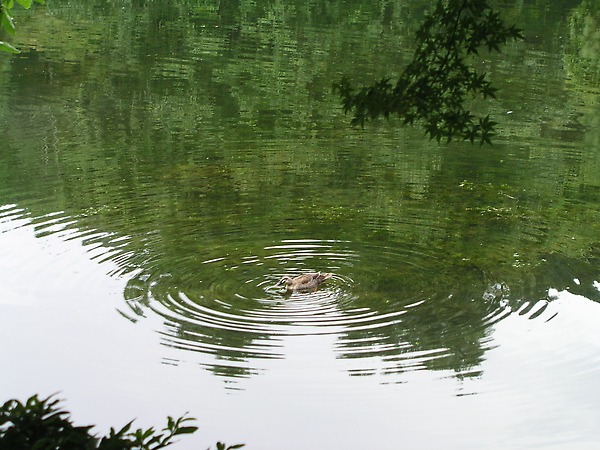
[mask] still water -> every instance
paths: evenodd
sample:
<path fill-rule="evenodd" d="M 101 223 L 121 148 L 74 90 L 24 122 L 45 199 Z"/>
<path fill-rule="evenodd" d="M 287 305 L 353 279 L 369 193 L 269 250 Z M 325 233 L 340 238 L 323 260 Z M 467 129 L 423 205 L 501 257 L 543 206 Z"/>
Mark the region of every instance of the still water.
<path fill-rule="evenodd" d="M 501 123 L 493 148 L 460 143 L 442 147 L 426 140 L 419 128 L 401 128 L 393 120 L 351 129 L 330 87 L 344 74 L 359 82 L 396 74 L 411 55 L 412 36 L 425 12 L 425 2 L 194 2 L 85 1 L 52 3 L 21 13 L 16 43 L 24 52 L 0 59 L 0 336 L 3 343 L 2 399 L 60 392 L 78 424 L 97 424 L 100 433 L 136 418 L 139 426 L 161 425 L 165 416 L 191 412 L 201 429 L 173 448 L 205 448 L 219 440 L 258 449 L 469 448 L 596 448 L 599 443 L 600 377 L 600 167 L 598 8 L 589 2 L 508 3 L 503 17 L 525 28 L 526 40 L 480 60 L 500 90 L 499 101 L 474 106 Z M 288 294 L 274 286 L 281 277 L 315 270 L 334 273 L 317 291 Z"/>

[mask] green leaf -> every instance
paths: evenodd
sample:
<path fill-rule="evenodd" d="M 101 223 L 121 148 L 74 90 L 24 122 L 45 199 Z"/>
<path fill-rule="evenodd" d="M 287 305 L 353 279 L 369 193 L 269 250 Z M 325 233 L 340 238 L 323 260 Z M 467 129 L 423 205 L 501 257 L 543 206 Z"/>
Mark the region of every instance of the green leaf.
<path fill-rule="evenodd" d="M 149 447 L 154 444 L 158 442 L 160 442 L 163 437 L 163 435 L 157 435 L 155 436 L 154 436 L 146 443 L 145 444 L 146 447 Z M 163 442 L 165 444 L 169 441 L 168 437 L 167 439 L 166 437 Z"/>
<path fill-rule="evenodd" d="M 167 426 L 166 430 L 172 431 L 175 427 L 176 427 L 175 422 L 171 416 L 168 416 L 167 419 Z"/>
<path fill-rule="evenodd" d="M 122 436 L 129 431 L 133 422 L 133 420 L 128 423 L 120 430 L 115 434 L 118 436 Z M 113 431 L 112 428 L 111 431 Z"/>
<path fill-rule="evenodd" d="M 198 430 L 198 427 L 194 426 L 189 426 L 185 427 L 181 427 L 174 431 L 173 436 L 183 434 L 191 434 Z"/>
<path fill-rule="evenodd" d="M 2 16 L 1 19 L 2 26 L 9 32 L 14 35 L 15 33 L 15 28 L 12 16 L 10 14 L 8 8 L 5 7 L 1 9 Z"/>
<path fill-rule="evenodd" d="M 5 42 L 0 41 L 0 50 L 7 52 L 19 54 L 18 53 L 22 52 L 11 45 Z"/>
<path fill-rule="evenodd" d="M 153 435 L 154 433 L 154 429 L 155 428 L 151 427 L 145 431 L 143 431 L 141 435 L 143 440 L 147 439 L 148 437 Z"/>
<path fill-rule="evenodd" d="M 16 0 L 17 2 L 18 3 L 26 9 L 28 9 L 30 8 L 32 4 L 32 0 Z"/>

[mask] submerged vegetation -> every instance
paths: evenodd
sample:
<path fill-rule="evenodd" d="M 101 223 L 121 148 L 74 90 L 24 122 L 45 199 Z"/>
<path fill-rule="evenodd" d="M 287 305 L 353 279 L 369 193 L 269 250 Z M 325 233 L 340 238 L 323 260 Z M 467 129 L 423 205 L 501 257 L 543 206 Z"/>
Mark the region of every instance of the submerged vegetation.
<path fill-rule="evenodd" d="M 514 26 L 506 26 L 497 11 L 493 10 L 485 0 L 450 0 L 446 3 L 439 0 L 432 14 L 427 15 L 423 24 L 416 33 L 417 47 L 412 60 L 394 84 L 387 78 L 355 91 L 347 77 L 333 86 L 341 95 L 345 112 L 351 112 L 355 115 L 351 123 L 362 125 L 368 120 L 397 115 L 404 125 L 421 122 L 431 139 L 450 141 L 459 139 L 491 144 L 496 122 L 488 116 L 476 118 L 465 105 L 468 99 L 480 96 L 484 98 L 495 98 L 496 89 L 487 78 L 487 74 L 479 71 L 468 65 L 470 57 L 478 55 L 482 46 L 489 51 L 500 51 L 500 46 L 510 39 L 523 39 L 522 31 Z"/>
<path fill-rule="evenodd" d="M 195 419 L 184 416 L 175 419 L 167 417 L 167 426 L 159 432 L 152 427 L 146 430 L 140 429 L 133 431 L 131 428 L 133 421 L 128 423 L 118 431 L 112 428 L 107 436 L 99 437 L 91 433 L 92 426 L 75 426 L 70 418 L 70 414 L 59 405 L 60 400 L 50 396 L 41 400 L 35 394 L 24 403 L 14 399 L 7 401 L 0 409 L 0 450 L 89 450 L 93 449 L 104 450 L 158 450 L 169 446 L 174 443 L 174 437 L 196 432 L 198 427 L 187 424 Z M 242 448 L 244 444 L 229 446 L 219 442 L 216 446 L 217 450 L 230 450 Z"/>

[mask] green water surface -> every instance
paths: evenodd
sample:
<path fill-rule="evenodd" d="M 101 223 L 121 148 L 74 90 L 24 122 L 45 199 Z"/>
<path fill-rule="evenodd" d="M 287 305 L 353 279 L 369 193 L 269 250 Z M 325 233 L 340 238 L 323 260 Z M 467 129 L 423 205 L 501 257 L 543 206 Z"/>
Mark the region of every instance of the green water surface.
<path fill-rule="evenodd" d="M 487 358 L 500 342 L 493 331 L 514 316 L 526 316 L 537 328 L 561 313 L 559 292 L 573 294 L 595 306 L 600 299 L 600 208 L 599 11 L 593 2 L 506 3 L 502 9 L 505 20 L 524 28 L 526 39 L 476 61 L 500 89 L 498 101 L 473 103 L 474 110 L 489 113 L 499 124 L 493 147 L 428 142 L 418 127 L 401 128 L 393 119 L 352 128 L 330 86 L 345 75 L 360 83 L 398 74 L 411 55 L 414 35 L 429 2 L 117 1 L 51 2 L 19 13 L 16 42 L 22 54 L 0 58 L 0 213 L 6 234 L 27 227 L 37 238 L 79 242 L 94 262 L 122 284 L 117 301 L 108 308 L 111 322 L 133 324 L 133 334 L 148 322 L 158 340 L 146 344 L 172 363 L 171 377 L 192 390 L 199 372 L 207 372 L 235 391 L 252 391 L 251 380 L 273 370 L 273 361 L 294 361 L 289 342 L 322 342 L 343 365 L 334 369 L 310 359 L 302 368 L 317 379 L 334 370 L 378 386 L 413 385 L 416 389 L 431 378 L 485 380 Z M 335 275 L 315 292 L 286 294 L 274 286 L 280 277 L 316 270 Z M 258 433 L 238 438 L 261 448 L 306 448 L 307 442 L 272 433 Z M 467 441 L 449 431 L 451 449 L 469 442 L 496 449 L 507 433 L 487 430 Z M 4 254 L 7 280 L 27 266 L 17 246 Z M 341 448 L 357 448 L 354 431 L 332 417 L 329 427 L 340 430 Z M 395 441 L 393 427 L 368 428 L 364 434 L 382 445 Z M 445 411 L 453 393 L 415 399 L 430 408 Z M 561 378 L 584 360 L 562 366 L 544 384 L 561 391 Z M 440 448 L 441 442 L 407 435 L 408 448 Z M 569 442 L 585 444 L 595 441 L 592 429 L 583 424 Z M 36 270 L 36 286 L 52 285 L 56 271 Z M 72 272 L 69 283 L 85 286 L 87 272 Z M 274 393 L 296 377 L 287 371 L 274 384 Z M 196 366 L 190 375 L 177 374 L 177 366 L 188 360 Z M 558 431 L 546 433 L 534 443 L 559 442 Z M 529 357 L 543 365 L 549 356 L 533 347 Z M 469 394 L 504 389 L 493 384 L 470 388 Z M 246 411 L 243 399 L 217 411 Z M 244 415 L 218 419 L 240 429 Z M 536 397 L 524 403 L 527 414 L 536 407 Z M 597 373 L 600 357 L 585 360 Z M 600 417 L 597 406 L 586 417 Z M 156 390 L 156 375 L 146 385 Z M 575 399 L 565 408 L 581 407 Z M 154 411 L 167 414 L 158 402 Z M 312 407 L 298 407 L 308 416 Z M 56 301 L 70 297 L 68 289 Z M 117 378 L 131 374 L 123 368 Z"/>

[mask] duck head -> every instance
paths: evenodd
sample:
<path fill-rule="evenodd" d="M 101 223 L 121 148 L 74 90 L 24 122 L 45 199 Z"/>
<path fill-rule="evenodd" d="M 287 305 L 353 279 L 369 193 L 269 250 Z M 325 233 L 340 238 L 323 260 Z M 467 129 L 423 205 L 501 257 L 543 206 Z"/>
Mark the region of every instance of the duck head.
<path fill-rule="evenodd" d="M 284 285 L 288 286 L 292 284 L 293 283 L 293 279 L 289 276 L 283 276 L 276 285 L 277 286 Z"/>

